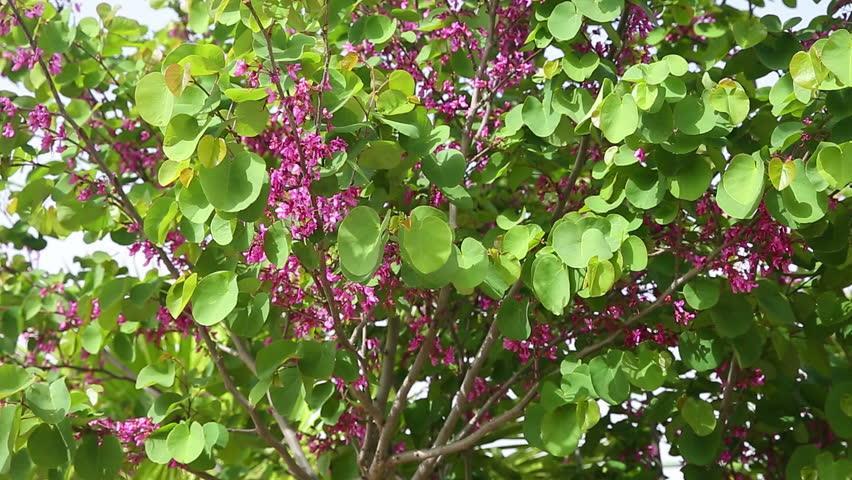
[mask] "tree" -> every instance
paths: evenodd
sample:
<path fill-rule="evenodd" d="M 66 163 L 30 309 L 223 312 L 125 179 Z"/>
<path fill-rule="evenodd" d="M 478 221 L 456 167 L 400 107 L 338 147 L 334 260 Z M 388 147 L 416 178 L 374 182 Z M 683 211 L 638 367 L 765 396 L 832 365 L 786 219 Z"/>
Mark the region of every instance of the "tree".
<path fill-rule="evenodd" d="M 685 478 L 848 478 L 852 412 L 849 232 L 849 184 L 852 179 L 852 40 L 848 2 L 834 0 L 808 25 L 711 1 L 560 0 L 348 1 L 202 0 L 150 3 L 176 11 L 180 20 L 157 33 L 101 3 L 96 18 L 82 18 L 65 2 L 0 0 L 0 70 L 15 91 L 0 91 L 0 174 L 12 223 L 0 229 L 0 459 L 0 478 L 390 479 L 394 478 L 660 478 L 662 441 L 684 459 Z M 151 270 L 140 279 L 107 254 L 79 258 L 74 272 L 45 272 L 30 261 L 50 238 L 63 239 L 79 232 L 87 242 L 105 238 L 148 260 Z"/>

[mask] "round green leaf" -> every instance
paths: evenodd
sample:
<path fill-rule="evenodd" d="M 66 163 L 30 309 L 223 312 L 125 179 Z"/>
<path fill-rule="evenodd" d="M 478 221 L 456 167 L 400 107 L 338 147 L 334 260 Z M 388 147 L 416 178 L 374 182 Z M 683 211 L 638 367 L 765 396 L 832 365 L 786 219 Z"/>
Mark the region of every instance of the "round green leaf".
<path fill-rule="evenodd" d="M 211 326 L 223 320 L 237 305 L 238 289 L 235 275 L 229 271 L 219 271 L 206 276 L 199 282 L 192 297 L 192 313 L 196 322 L 205 326 Z"/>
<path fill-rule="evenodd" d="M 717 331 L 721 337 L 732 338 L 745 334 L 750 329 L 754 319 L 752 307 L 744 295 L 731 295 L 729 294 L 721 298 L 717 304 L 711 311 L 712 318 Z"/>
<path fill-rule="evenodd" d="M 847 142 L 839 146 L 832 144 L 827 145 L 820 149 L 817 158 L 817 169 L 820 175 L 825 178 L 829 185 L 835 188 L 843 187 L 852 181 L 852 142 Z"/>
<path fill-rule="evenodd" d="M 463 291 L 470 290 L 481 284 L 484 280 L 488 271 L 489 263 L 486 249 L 478 240 L 468 237 L 462 241 L 460 250 L 457 255 L 458 268 L 452 281 L 456 288 Z"/>
<path fill-rule="evenodd" d="M 615 93 L 612 93 L 605 98 L 600 107 L 600 128 L 607 140 L 613 143 L 619 143 L 637 130 L 639 123 L 639 116 L 637 106 L 632 96 L 628 95 L 621 96 Z"/>
<path fill-rule="evenodd" d="M 526 340 L 531 333 L 531 329 L 528 317 L 529 301 L 520 302 L 510 298 L 506 298 L 502 303 L 498 312 L 496 320 L 499 331 L 506 337 L 515 340 Z"/>
<path fill-rule="evenodd" d="M 852 439 L 852 381 L 835 383 L 830 389 L 825 404 L 825 413 L 832 430 L 840 437 L 846 439 Z"/>
<path fill-rule="evenodd" d="M 610 22 L 617 19 L 620 15 L 624 7 L 624 0 L 574 0 L 578 11 L 584 16 L 596 22 L 603 23 Z"/>
<path fill-rule="evenodd" d="M 551 411 L 547 412 L 542 416 L 540 424 L 540 435 L 541 441 L 545 449 L 553 455 L 563 457 L 573 454 L 578 446 L 582 433 L 581 425 L 578 421 L 576 407 L 575 405 L 570 404 L 561 406 Z"/>
<path fill-rule="evenodd" d="M 685 299 L 689 306 L 697 310 L 705 310 L 714 307 L 720 298 L 720 283 L 718 279 L 706 277 L 699 277 L 692 280 L 685 285 L 683 289 L 683 294 Z"/>
<path fill-rule="evenodd" d="M 266 232 L 264 238 L 264 253 L 269 261 L 278 268 L 282 268 L 286 263 L 290 255 L 290 234 L 283 222 L 279 221 L 270 226 Z"/>
<path fill-rule="evenodd" d="M 702 466 L 708 465 L 717 460 L 722 444 L 721 439 L 721 431 L 718 429 L 707 436 L 699 436 L 692 431 L 694 430 L 684 428 L 676 443 L 681 455 L 690 464 Z"/>
<path fill-rule="evenodd" d="M 68 449 L 58 428 L 47 424 L 41 424 L 31 433 L 27 441 L 27 450 L 33 463 L 41 467 L 48 468 L 56 468 L 68 462 L 69 458 L 69 454 Z"/>
<path fill-rule="evenodd" d="M 681 407 L 680 414 L 685 421 L 692 429 L 696 435 L 703 437 L 712 433 L 716 426 L 716 421 L 715 412 L 711 404 L 705 401 L 690 397 L 685 400 Z"/>
<path fill-rule="evenodd" d="M 572 39 L 578 32 L 582 23 L 582 16 L 578 12 L 573 2 L 565 1 L 556 6 L 548 19 L 547 26 L 554 38 L 560 41 L 567 41 Z"/>
<path fill-rule="evenodd" d="M 831 34 L 823 47 L 820 59 L 826 68 L 832 72 L 843 85 L 852 86 L 852 35 L 847 29 L 838 29 Z"/>
<path fill-rule="evenodd" d="M 638 208 L 645 210 L 653 208 L 660 204 L 665 196 L 665 184 L 661 181 L 660 174 L 656 171 L 646 168 L 635 167 L 631 169 L 624 187 L 625 194 L 629 203 Z"/>
<path fill-rule="evenodd" d="M 71 400 L 69 392 L 65 384 L 64 378 L 60 378 L 50 383 L 37 383 L 30 386 L 26 393 L 26 399 L 28 407 L 40 418 L 46 422 L 52 424 L 56 424 L 64 420 L 71 407 Z"/>
<path fill-rule="evenodd" d="M 620 250 L 625 264 L 632 271 L 636 272 L 644 270 L 647 268 L 648 260 L 648 254 L 646 244 L 638 237 L 631 234 L 622 245 Z"/>
<path fill-rule="evenodd" d="M 722 342 L 706 331 L 684 331 L 679 338 L 678 348 L 682 359 L 687 366 L 699 372 L 708 371 L 718 367 L 723 361 L 724 350 Z"/>
<path fill-rule="evenodd" d="M 401 248 L 405 251 L 410 264 L 421 274 L 427 274 L 437 271 L 446 263 L 452 252 L 452 245 L 453 234 L 447 222 L 441 218 L 434 216 L 418 219 L 412 216 L 410 229 L 403 227 L 400 231 Z"/>
<path fill-rule="evenodd" d="M 596 53 L 592 52 L 584 53 L 581 57 L 573 52 L 569 51 L 562 60 L 562 69 L 570 79 L 579 82 L 584 81 L 590 77 L 600 64 L 600 58 Z M 570 3 L 566 1 L 563 5 Z"/>
<path fill-rule="evenodd" d="M 193 180 L 190 184 L 182 189 L 178 194 L 178 206 L 183 216 L 191 222 L 198 224 L 205 223 L 214 209 L 208 200 L 203 190 L 201 181 L 197 180 Z"/>
<path fill-rule="evenodd" d="M 359 165 L 365 168 L 374 169 L 390 169 L 394 168 L 400 164 L 404 151 L 397 142 L 388 140 L 375 140 L 370 142 L 361 152 L 358 158 Z"/>
<path fill-rule="evenodd" d="M 356 45 L 365 39 L 374 44 L 380 44 L 389 40 L 393 35 L 396 29 L 396 22 L 385 16 L 381 15 L 366 15 L 360 17 L 352 26 L 349 32 L 349 41 Z"/>
<path fill-rule="evenodd" d="M 11 364 L 0 365 L 0 400 L 10 396 L 28 387 L 34 380 L 33 375 L 28 372 L 23 368 L 19 366 Z"/>
<path fill-rule="evenodd" d="M 238 104 L 234 110 L 234 115 L 236 119 L 234 127 L 236 133 L 242 136 L 253 137 L 258 135 L 266 129 L 270 114 L 267 108 L 265 98 L 264 100 L 243 102 Z"/>
<path fill-rule="evenodd" d="M 600 355 L 592 359 L 589 365 L 590 372 L 593 386 L 598 395 L 604 400 L 613 405 L 618 405 L 625 401 L 629 397 L 630 389 L 630 384 L 628 375 L 622 370 L 621 365 L 623 353 L 617 350 L 611 350 L 604 355 Z"/>
<path fill-rule="evenodd" d="M 564 308 L 568 305 L 573 294 L 572 282 L 569 273 L 559 258 L 551 254 L 537 256 L 532 265 L 532 282 L 534 292 L 544 307 L 556 315 L 562 315 Z"/>
<path fill-rule="evenodd" d="M 213 168 L 202 168 L 199 173 L 199 178 L 204 194 L 214 207 L 225 212 L 234 212 L 242 210 L 250 206 L 260 194 L 266 172 L 265 162 L 257 155 L 247 152 L 242 152 L 231 159 L 226 159 Z"/>
<path fill-rule="evenodd" d="M 174 427 L 168 435 L 166 443 L 170 455 L 177 461 L 181 463 L 188 464 L 200 456 L 204 449 L 205 445 L 205 439 L 203 427 L 198 422 L 194 422 L 190 425 L 184 422 Z"/>
<path fill-rule="evenodd" d="M 381 220 L 377 213 L 371 208 L 367 206 L 358 206 L 351 210 L 344 220 L 340 223 L 337 239 L 341 265 L 349 272 L 359 277 L 372 274 L 379 265 L 384 252 L 382 237 L 383 230 Z"/>
<path fill-rule="evenodd" d="M 452 187 L 460 184 L 464 180 L 465 169 L 467 164 L 463 155 L 458 150 L 452 149 L 445 149 L 432 156 L 430 155 L 423 158 L 422 165 L 423 171 L 429 180 L 437 186 L 443 188 Z"/>
<path fill-rule="evenodd" d="M 161 127 L 166 126 L 171 118 L 175 102 L 175 98 L 166 85 L 165 78 L 160 72 L 153 72 L 146 75 L 137 83 L 135 93 L 136 108 L 142 118 L 152 125 Z"/>
<path fill-rule="evenodd" d="M 675 198 L 690 201 L 694 201 L 701 197 L 710 185 L 713 175 L 712 169 L 706 160 L 702 157 L 694 157 L 683 163 L 674 175 L 670 179 L 669 190 Z"/>
<path fill-rule="evenodd" d="M 74 465 L 76 476 L 85 480 L 111 480 L 117 478 L 124 461 L 124 454 L 120 442 L 112 435 L 107 435 L 100 438 L 93 434 L 87 434 L 75 452 Z"/>

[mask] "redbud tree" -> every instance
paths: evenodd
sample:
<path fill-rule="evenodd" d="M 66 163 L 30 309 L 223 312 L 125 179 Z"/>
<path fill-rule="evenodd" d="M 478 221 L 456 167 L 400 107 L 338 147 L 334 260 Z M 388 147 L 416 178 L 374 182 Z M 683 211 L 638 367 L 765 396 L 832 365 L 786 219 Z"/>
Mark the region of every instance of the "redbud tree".
<path fill-rule="evenodd" d="M 852 172 L 852 42 L 849 1 L 825 1 L 812 21 L 758 14 L 763 0 L 738 7 L 707 0 L 226 0 L 150 1 L 177 20 L 156 33 L 105 3 L 87 18 L 70 1 L 0 0 L 0 173 L 6 218 L 0 239 L 0 479 L 312 479 L 661 478 L 664 448 L 687 478 L 847 479 L 852 467 L 847 450 L 852 433 L 852 348 L 849 189 Z M 39 268 L 37 252 L 72 235 L 112 242 L 149 266 L 141 275 L 105 253 L 76 258 L 69 272 Z"/>

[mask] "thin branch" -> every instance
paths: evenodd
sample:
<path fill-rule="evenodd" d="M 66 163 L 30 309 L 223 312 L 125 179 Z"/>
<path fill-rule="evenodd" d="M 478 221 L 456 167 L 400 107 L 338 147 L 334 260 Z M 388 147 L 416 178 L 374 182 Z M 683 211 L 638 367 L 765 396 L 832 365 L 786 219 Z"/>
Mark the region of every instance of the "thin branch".
<path fill-rule="evenodd" d="M 300 479 L 313 480 L 317 478 L 312 472 L 306 472 L 298 465 L 285 446 L 273 436 L 267 427 L 266 423 L 244 395 L 238 390 L 226 368 L 217 348 L 206 327 L 199 326 L 199 331 L 206 346 L 227 390 L 246 411 L 249 415 L 255 427 L 257 434 L 271 447 L 276 450 L 283 459 L 291 474 Z"/>

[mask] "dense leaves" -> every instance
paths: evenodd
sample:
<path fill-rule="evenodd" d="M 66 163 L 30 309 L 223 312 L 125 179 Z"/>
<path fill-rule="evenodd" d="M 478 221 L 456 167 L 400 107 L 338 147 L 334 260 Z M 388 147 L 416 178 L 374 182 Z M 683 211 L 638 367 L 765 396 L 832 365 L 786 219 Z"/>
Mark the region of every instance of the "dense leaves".
<path fill-rule="evenodd" d="M 606 0 L 354 1 L 201 0 L 149 3 L 171 23 L 157 33 L 104 2 L 81 13 L 67 2 L 0 0 L 0 182 L 3 186 L 0 261 L 0 479 L 218 478 L 321 479 L 368 478 L 662 478 L 679 469 L 685 478 L 845 479 L 852 468 L 847 450 L 852 424 L 849 184 L 852 180 L 852 6 L 840 0 L 804 7 L 821 14 L 809 21 L 761 13 L 762 1 L 739 11 L 735 2 Z M 41 259 L 44 248 L 59 249 L 62 266 Z"/>

